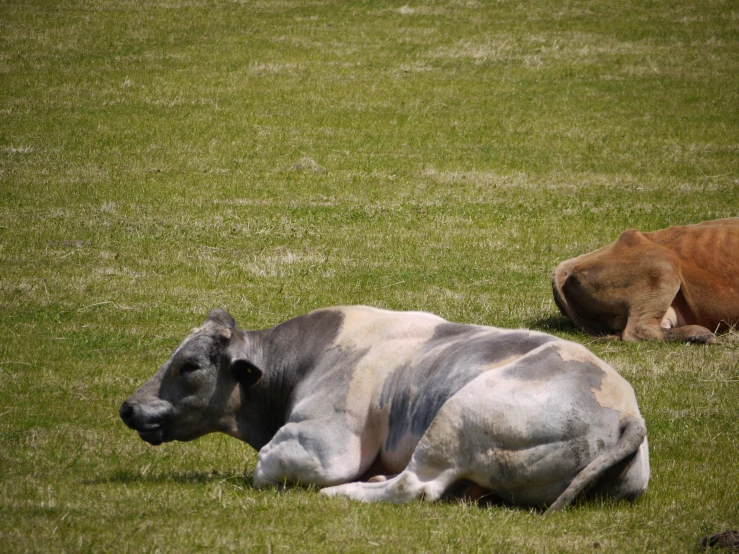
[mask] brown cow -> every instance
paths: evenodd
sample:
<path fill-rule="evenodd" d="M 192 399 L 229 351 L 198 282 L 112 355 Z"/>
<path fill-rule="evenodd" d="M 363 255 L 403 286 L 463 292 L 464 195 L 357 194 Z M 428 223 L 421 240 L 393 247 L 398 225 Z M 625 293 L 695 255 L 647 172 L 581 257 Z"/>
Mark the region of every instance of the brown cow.
<path fill-rule="evenodd" d="M 553 271 L 552 282 L 555 301 L 563 314 L 582 330 L 591 334 L 620 334 L 623 340 L 635 342 L 652 339 L 706 343 L 716 342 L 715 332 L 727 329 L 739 323 L 739 218 L 728 218 L 686 226 L 679 226 L 652 232 L 624 231 L 616 241 L 602 248 L 562 263 Z"/>

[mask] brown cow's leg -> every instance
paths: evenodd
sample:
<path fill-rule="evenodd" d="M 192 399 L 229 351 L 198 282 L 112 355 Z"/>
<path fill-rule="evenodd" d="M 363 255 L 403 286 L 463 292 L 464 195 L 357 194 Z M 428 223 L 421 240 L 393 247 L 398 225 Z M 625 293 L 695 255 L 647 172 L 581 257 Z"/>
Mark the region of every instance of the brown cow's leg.
<path fill-rule="evenodd" d="M 696 325 L 688 325 L 670 329 L 664 331 L 664 341 L 681 341 L 705 344 L 711 344 L 716 342 L 716 336 L 708 329 L 704 327 Z"/>
<path fill-rule="evenodd" d="M 680 279 L 677 273 L 668 263 L 659 261 L 641 268 L 642 273 L 640 281 L 634 282 L 633 287 L 636 294 L 628 300 L 629 306 L 629 314 L 627 323 L 622 334 L 622 340 L 626 341 L 637 342 L 648 340 L 665 340 L 665 331 L 660 324 L 670 308 L 675 297 L 680 289 Z"/>
<path fill-rule="evenodd" d="M 660 327 L 661 317 L 643 317 L 639 318 L 630 319 L 622 334 L 622 340 L 630 342 L 638 342 L 650 340 L 664 340 L 665 330 Z"/>
<path fill-rule="evenodd" d="M 632 301 L 632 309 L 639 308 L 638 314 L 630 314 L 622 335 L 622 340 L 632 342 L 638 342 L 650 340 L 664 340 L 665 336 L 665 329 L 661 328 L 661 323 L 674 297 L 675 293 L 669 290 L 664 290 L 665 293 L 653 298 L 648 302 L 643 301 L 637 298 Z"/>

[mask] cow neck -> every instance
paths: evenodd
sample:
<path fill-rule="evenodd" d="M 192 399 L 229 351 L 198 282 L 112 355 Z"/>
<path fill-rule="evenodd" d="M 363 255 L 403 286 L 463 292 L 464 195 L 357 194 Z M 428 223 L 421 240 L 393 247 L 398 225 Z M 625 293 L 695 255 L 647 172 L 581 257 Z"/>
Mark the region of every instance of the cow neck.
<path fill-rule="evenodd" d="M 259 384 L 253 388 L 258 389 L 264 403 L 262 417 L 270 417 L 270 423 L 277 426 L 275 432 L 289 419 L 296 389 L 315 369 L 323 354 L 331 347 L 341 328 L 344 318 L 343 312 L 336 309 L 321 309 L 296 317 L 269 329 L 261 331 L 249 332 L 249 341 L 256 356 L 254 361 L 264 373 Z"/>
<path fill-rule="evenodd" d="M 282 389 L 281 380 L 277 372 L 273 371 L 267 354 L 269 330 L 261 331 L 239 330 L 237 336 L 238 350 L 252 363 L 262 371 L 262 377 L 257 383 L 249 387 L 240 386 L 239 406 L 235 415 L 236 419 L 237 436 L 258 450 L 270 441 L 279 428 L 285 424 L 285 394 Z"/>

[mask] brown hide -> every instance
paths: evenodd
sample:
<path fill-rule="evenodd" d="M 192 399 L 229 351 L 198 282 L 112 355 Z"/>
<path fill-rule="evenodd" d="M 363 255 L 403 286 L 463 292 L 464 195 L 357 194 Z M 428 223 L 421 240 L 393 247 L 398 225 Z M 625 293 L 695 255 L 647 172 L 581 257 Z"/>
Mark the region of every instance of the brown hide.
<path fill-rule="evenodd" d="M 554 298 L 562 313 L 583 331 L 593 334 L 620 334 L 623 340 L 637 341 L 651 339 L 711 342 L 715 340 L 714 332 L 739 324 L 739 218 L 729 218 L 687 226 L 679 226 L 652 232 L 624 231 L 616 241 L 602 248 L 562 263 L 555 269 L 552 278 Z"/>

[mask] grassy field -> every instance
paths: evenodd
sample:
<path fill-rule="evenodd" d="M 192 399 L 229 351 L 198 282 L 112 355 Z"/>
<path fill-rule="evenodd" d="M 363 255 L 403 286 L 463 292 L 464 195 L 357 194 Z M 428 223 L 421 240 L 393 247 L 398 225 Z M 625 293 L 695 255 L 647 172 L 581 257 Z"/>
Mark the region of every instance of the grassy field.
<path fill-rule="evenodd" d="M 613 241 L 624 228 L 651 230 L 739 214 L 739 5 L 726 0 L 430 2 L 159 0 L 0 0 L 0 552 L 388 551 L 400 552 L 693 552 L 701 535 L 739 526 L 739 338 L 730 335 L 712 347 L 604 342 L 582 335 L 561 318 L 552 298 L 548 275 L 558 262 Z M 150 448 L 118 420 L 118 407 L 167 357 L 174 346 L 215 307 L 228 308 L 243 328 L 263 328 L 323 305 L 354 304 L 434 312 L 454 321 L 544 330 L 586 344 L 633 383 L 649 428 L 653 477 L 648 493 L 635 504 L 584 502 L 550 518 L 522 509 L 461 504 L 362 505 L 319 497 L 314 490 L 256 491 L 250 483 L 256 455 L 248 446 L 222 435 Z"/>

